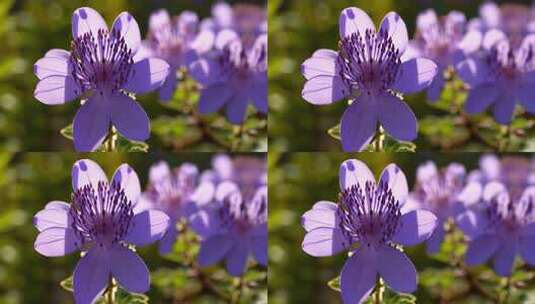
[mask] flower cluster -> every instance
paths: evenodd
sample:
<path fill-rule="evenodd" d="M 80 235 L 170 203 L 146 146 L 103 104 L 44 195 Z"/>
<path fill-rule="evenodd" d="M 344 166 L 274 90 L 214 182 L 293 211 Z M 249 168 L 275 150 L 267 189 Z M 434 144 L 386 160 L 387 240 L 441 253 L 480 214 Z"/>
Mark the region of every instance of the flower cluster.
<path fill-rule="evenodd" d="M 363 162 L 351 158 L 340 165 L 340 192 L 337 202 L 319 201 L 303 214 L 301 223 L 306 232 L 301 246 L 307 254 L 318 257 L 330 256 L 348 250 L 348 258 L 340 274 L 341 293 L 344 303 L 362 303 L 374 290 L 378 292 L 378 277 L 382 278 L 388 287 L 397 292 L 408 293 L 416 291 L 417 273 L 415 267 L 403 252 L 400 246 L 412 246 L 427 240 L 428 254 L 437 253 L 444 238 L 454 224 L 463 232 L 468 246 L 464 262 L 469 266 L 481 264 L 492 258 L 495 272 L 501 276 L 511 276 L 517 252 L 527 264 L 535 264 L 533 248 L 535 244 L 535 187 L 533 183 L 534 168 L 529 161 L 520 157 L 506 157 L 500 160 L 491 154 L 481 158 L 481 168 L 467 174 L 464 167 L 456 162 L 440 169 L 432 162 L 426 162 L 418 168 L 415 185 L 410 193 L 404 173 L 395 164 L 387 165 L 376 183 L 373 174 Z"/>
<path fill-rule="evenodd" d="M 468 21 L 462 12 L 453 11 L 444 16 L 439 16 L 431 9 L 419 14 L 416 23 L 416 33 L 410 41 L 405 23 L 397 13 L 391 12 L 385 16 L 378 30 L 365 12 L 355 7 L 346 8 L 341 13 L 339 21 L 340 39 L 337 50 L 319 49 L 301 65 L 301 71 L 306 80 L 301 95 L 308 102 L 315 105 L 325 105 L 342 100 L 349 100 L 349 105 L 341 118 L 340 131 L 342 146 L 345 151 L 362 151 L 374 140 L 378 140 L 382 128 L 391 136 L 400 141 L 411 141 L 417 138 L 417 121 L 412 111 L 403 100 L 401 95 L 414 93 L 426 88 L 429 102 L 437 102 L 446 83 L 455 74 L 463 81 L 468 93 L 464 106 L 466 114 L 478 114 L 490 107 L 498 124 L 507 125 L 511 123 L 517 102 L 529 113 L 535 113 L 535 95 L 531 89 L 535 82 L 534 31 L 535 17 L 529 8 L 518 5 L 504 5 L 499 7 L 492 3 L 486 3 L 481 8 L 480 17 Z"/>
<path fill-rule="evenodd" d="M 199 236 L 202 242 L 198 259 L 200 267 L 209 266 L 222 259 L 226 260 L 228 272 L 234 276 L 240 276 L 245 272 L 250 253 L 260 265 L 267 266 L 267 193 L 265 160 L 240 156 L 233 160 L 222 154 L 213 159 L 214 168 L 200 174 L 196 166 L 187 162 L 172 170 L 164 161 L 151 166 L 147 189 L 142 193 L 137 173 L 127 164 L 120 165 L 109 182 L 99 165 L 88 159 L 78 160 L 72 168 L 72 183 L 73 191 L 70 202 L 52 201 L 34 216 L 34 225 L 39 231 L 34 247 L 37 252 L 48 257 L 63 256 L 80 250 L 83 254 L 74 272 L 73 284 L 76 303 L 92 303 L 111 287 L 112 277 L 121 287 L 130 292 L 143 293 L 149 290 L 150 276 L 147 267 L 136 253 L 133 246 L 144 246 L 159 240 L 160 254 L 168 254 L 179 236 L 178 227 L 182 224 L 189 225 Z"/>
<path fill-rule="evenodd" d="M 263 8 L 250 5 L 238 5 L 232 7 L 220 2 L 213 7 L 213 17 L 200 21 L 195 13 L 186 10 L 176 17 L 171 17 L 164 9 L 151 14 L 147 38 L 142 41 L 139 26 L 133 16 L 126 12 L 120 13 L 109 30 L 100 14 L 91 8 L 83 7 L 74 11 L 72 18 L 72 38 L 70 51 L 53 48 L 34 64 L 34 73 L 39 80 L 34 92 L 35 99 L 50 106 L 62 104 L 81 98 L 81 105 L 73 121 L 73 138 L 76 151 L 95 151 L 106 139 L 111 140 L 116 129 L 126 139 L 137 141 L 147 140 L 150 135 L 150 123 L 149 118 L 134 96 L 160 89 L 160 99 L 167 102 L 173 97 L 177 84 L 189 73 L 201 86 L 202 92 L 198 111 L 202 114 L 215 112 L 225 107 L 227 119 L 234 124 L 244 123 L 249 102 L 253 104 L 261 113 L 267 113 L 267 27 L 266 14 Z"/>

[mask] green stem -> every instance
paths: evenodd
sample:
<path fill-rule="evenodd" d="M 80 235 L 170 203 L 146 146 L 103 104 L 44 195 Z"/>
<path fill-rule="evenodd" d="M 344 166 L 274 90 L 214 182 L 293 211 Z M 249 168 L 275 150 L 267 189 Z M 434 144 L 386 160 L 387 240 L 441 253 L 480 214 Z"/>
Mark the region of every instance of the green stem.
<path fill-rule="evenodd" d="M 512 282 L 511 283 L 511 278 L 510 276 L 508 277 L 503 279 L 502 283 L 503 285 L 503 289 L 504 291 L 502 297 L 500 297 L 500 299 L 499 303 L 508 303 L 508 300 L 510 295 Z"/>
<path fill-rule="evenodd" d="M 377 131 L 376 138 L 374 142 L 374 148 L 375 152 L 382 152 L 384 149 L 384 144 L 385 136 L 384 129 L 380 126 L 379 126 Z"/>
<path fill-rule="evenodd" d="M 376 287 L 374 292 L 372 302 L 375 304 L 379 304 L 383 303 L 384 284 L 381 278 L 378 278 L 376 283 Z"/>
<path fill-rule="evenodd" d="M 506 151 L 510 141 L 511 133 L 511 129 L 509 125 L 505 126 L 501 126 L 500 129 L 500 134 L 499 147 L 499 151 Z"/>
<path fill-rule="evenodd" d="M 117 290 L 117 285 L 114 279 L 112 278 L 110 278 L 110 280 L 108 288 L 104 296 L 106 304 L 114 304 L 115 302 L 115 294 Z"/>
<path fill-rule="evenodd" d="M 243 124 L 242 125 L 236 126 L 234 128 L 234 138 L 232 144 L 232 151 L 236 151 L 239 149 L 241 142 L 243 130 L 244 129 Z"/>
<path fill-rule="evenodd" d="M 243 277 L 239 277 L 241 278 L 236 279 L 237 291 L 233 294 L 232 301 L 233 304 L 239 304 L 240 302 L 243 286 Z"/>
<path fill-rule="evenodd" d="M 116 143 L 118 135 L 114 127 L 112 126 L 110 126 L 108 135 L 106 140 L 105 143 L 104 142 L 106 152 L 111 152 L 115 151 L 116 147 Z"/>

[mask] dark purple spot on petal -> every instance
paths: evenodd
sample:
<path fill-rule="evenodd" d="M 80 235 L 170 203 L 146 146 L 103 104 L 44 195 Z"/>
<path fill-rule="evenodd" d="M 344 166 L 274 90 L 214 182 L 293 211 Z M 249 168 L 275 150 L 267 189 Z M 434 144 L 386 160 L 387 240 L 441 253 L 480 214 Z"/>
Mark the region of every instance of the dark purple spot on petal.
<path fill-rule="evenodd" d="M 351 10 L 346 10 L 347 16 L 349 19 L 355 19 L 355 15 L 353 11 Z"/>
<path fill-rule="evenodd" d="M 353 163 L 354 162 L 349 162 L 348 161 L 347 166 L 350 172 L 351 171 L 355 171 L 355 167 Z"/>
<path fill-rule="evenodd" d="M 119 169 L 115 175 L 114 180 L 116 183 L 120 184 L 122 179 L 122 173 Z"/>
<path fill-rule="evenodd" d="M 83 171 L 87 171 L 87 166 L 84 161 L 80 161 L 79 163 L 81 171 L 82 170 Z"/>
<path fill-rule="evenodd" d="M 79 12 L 81 18 L 83 19 L 87 19 L 87 16 L 88 18 L 86 11 L 85 13 L 85 9 L 80 9 Z"/>

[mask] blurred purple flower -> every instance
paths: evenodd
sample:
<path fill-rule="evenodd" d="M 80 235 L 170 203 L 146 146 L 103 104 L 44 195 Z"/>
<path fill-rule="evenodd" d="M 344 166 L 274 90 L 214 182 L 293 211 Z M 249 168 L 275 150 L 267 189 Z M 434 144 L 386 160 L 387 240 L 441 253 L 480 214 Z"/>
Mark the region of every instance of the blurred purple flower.
<path fill-rule="evenodd" d="M 188 67 L 190 63 L 197 59 L 199 55 L 201 55 L 212 49 L 215 37 L 213 32 L 209 30 L 200 30 L 198 16 L 194 13 L 189 11 L 185 11 L 172 19 L 166 10 L 160 10 L 150 15 L 149 26 L 149 32 L 146 40 L 142 42 L 140 49 L 134 58 L 147 58 L 154 57 L 164 59 L 170 66 L 170 72 L 160 90 L 160 99 L 164 101 L 169 101 L 172 97 L 177 85 L 177 73 L 179 69 Z"/>
<path fill-rule="evenodd" d="M 267 186 L 267 171 L 265 159 L 260 159 L 255 157 L 239 156 L 232 159 L 227 155 L 223 154 L 218 154 L 212 160 L 212 169 L 204 171 L 201 176 L 201 185 L 206 184 L 212 184 L 216 186 L 224 182 L 229 181 L 237 185 L 241 190 L 244 195 L 248 198 L 252 197 L 260 187 Z M 211 192 L 207 190 L 204 192 L 208 193 Z M 205 186 L 206 189 L 210 188 Z"/>
<path fill-rule="evenodd" d="M 466 101 L 465 109 L 468 114 L 474 114 L 482 112 L 488 107 L 492 108 L 495 120 L 500 124 L 507 125 L 511 123 L 517 101 L 530 113 L 535 113 L 535 92 L 532 88 L 535 84 L 535 59 L 533 55 L 535 43 L 535 34 L 526 37 L 517 49 L 512 46 L 504 33 L 498 30 L 491 30 L 485 34 L 483 41 L 483 48 L 482 52 L 469 57 L 457 65 L 457 71 L 462 80 L 471 87 Z"/>
<path fill-rule="evenodd" d="M 162 85 L 169 72 L 169 65 L 163 60 L 152 58 L 135 61 L 134 56 L 140 44 L 140 33 L 138 25 L 134 18 L 127 12 L 121 13 L 114 22 L 110 32 L 105 22 L 98 12 L 88 7 L 83 7 L 74 11 L 72 19 L 73 40 L 71 44 L 71 52 L 59 49 L 52 49 L 34 64 L 34 73 L 39 79 L 34 94 L 35 98 L 44 104 L 53 105 L 63 104 L 79 97 L 85 100 L 74 118 L 73 127 L 74 144 L 77 151 L 92 151 L 102 144 L 112 124 L 127 139 L 142 141 L 150 137 L 150 121 L 142 107 L 125 92 L 136 93 L 145 93 L 156 89 Z"/>
<path fill-rule="evenodd" d="M 407 59 L 411 58 L 424 57 L 432 60 L 438 65 L 438 71 L 436 76 L 427 90 L 427 97 L 432 102 L 437 101 L 445 84 L 444 72 L 450 67 L 453 66 L 463 59 L 465 54 L 469 54 L 479 49 L 482 34 L 478 31 L 466 32 L 466 19 L 463 13 L 456 11 L 449 12 L 448 15 L 438 18 L 434 10 L 430 9 L 418 15 L 416 32 L 414 40 L 410 41 L 402 57 Z"/>
<path fill-rule="evenodd" d="M 407 104 L 391 93 L 390 90 L 407 94 L 418 92 L 431 84 L 437 72 L 437 65 L 429 59 L 415 58 L 404 61 L 402 56 L 408 44 L 408 36 L 405 24 L 398 14 L 391 12 L 385 16 L 378 31 L 376 31 L 373 22 L 365 12 L 355 7 L 342 10 L 339 23 L 341 40 L 338 52 L 325 49 L 318 50 L 302 64 L 302 73 L 307 80 L 301 95 L 305 100 L 316 105 L 325 105 L 347 98 L 353 101 L 343 115 L 341 122 L 341 135 L 343 150 L 348 151 L 361 151 L 372 141 L 379 122 L 391 136 L 399 140 L 410 141 L 417 137 L 417 119 Z"/>
<path fill-rule="evenodd" d="M 372 291 L 376 283 L 378 275 L 383 278 L 386 284 L 397 292 L 410 293 L 417 289 L 417 273 L 415 267 L 405 254 L 396 248 L 396 244 L 411 246 L 424 241 L 430 237 L 436 227 L 437 219 L 432 213 L 426 210 L 415 210 L 405 213 L 403 207 L 408 194 L 408 186 L 404 173 L 393 163 L 383 170 L 379 182 L 375 182 L 374 175 L 363 162 L 351 158 L 341 164 L 339 177 L 341 191 L 338 204 L 326 201 L 318 202 L 302 216 L 302 225 L 307 232 L 302 243 L 303 250 L 310 255 L 320 257 L 333 255 L 345 250 L 350 251 L 350 256 L 346 262 L 340 276 L 341 291 L 344 303 L 362 303 Z M 357 242 L 359 247 L 355 249 Z"/>
<path fill-rule="evenodd" d="M 508 276 L 512 274 L 516 253 L 520 254 L 526 263 L 535 265 L 535 220 L 533 210 L 535 199 L 535 187 L 527 187 L 517 201 L 511 198 L 506 187 L 498 182 L 492 182 L 485 187 L 483 198 L 484 200 L 482 208 L 475 210 L 469 210 L 459 216 L 457 223 L 460 228 L 469 238 L 469 243 L 465 258 L 466 264 L 470 266 L 485 263 L 488 259 L 493 259 L 495 272 L 501 276 Z"/>
<path fill-rule="evenodd" d="M 165 212 L 170 219 L 170 224 L 165 234 L 159 243 L 159 250 L 161 254 L 166 254 L 170 252 L 178 236 L 177 223 L 182 219 L 188 219 L 190 215 L 197 211 L 197 207 L 212 201 L 215 186 L 207 182 L 200 188 L 198 184 L 199 175 L 197 167 L 191 163 L 186 163 L 171 171 L 167 163 L 162 161 L 151 167 L 149 175 L 149 184 L 146 190 L 141 196 L 139 201 L 135 209 L 137 211 L 155 209 Z"/>
<path fill-rule="evenodd" d="M 212 8 L 212 17 L 204 19 L 201 23 L 201 28 L 213 31 L 217 36 L 218 46 L 224 41 L 224 35 L 218 35 L 229 30 L 237 33 L 246 49 L 252 47 L 259 36 L 267 35 L 267 14 L 264 7 L 248 4 L 237 4 L 232 6 L 223 2 L 217 2 Z"/>
<path fill-rule="evenodd" d="M 437 218 L 437 226 L 433 233 L 427 242 L 427 252 L 433 254 L 439 251 L 445 235 L 444 224 L 451 218 L 455 218 L 460 212 L 464 211 L 463 204 L 460 202 L 458 197 L 464 187 L 466 173 L 465 168 L 461 164 L 455 163 L 450 164 L 446 167 L 439 170 L 433 162 L 429 161 L 424 164 L 419 166 L 417 170 L 416 183 L 412 192 L 410 193 L 407 201 L 403 207 L 404 210 L 413 210 L 424 209 L 433 212 Z"/>
<path fill-rule="evenodd" d="M 129 245 L 144 246 L 160 239 L 165 232 L 169 223 L 169 218 L 162 212 L 154 210 L 135 212 L 135 205 L 140 194 L 140 187 L 137 173 L 127 164 L 121 165 L 115 172 L 110 184 L 102 170 L 94 161 L 85 159 L 75 162 L 72 171 L 72 179 L 73 193 L 70 204 L 57 201 L 47 204 L 44 210 L 39 211 L 34 218 L 34 225 L 40 232 L 34 244 L 35 250 L 44 256 L 51 257 L 63 256 L 79 250 L 84 252 L 73 274 L 74 295 L 77 304 L 93 303 L 106 289 L 111 277 L 115 278 L 122 287 L 131 292 L 142 293 L 148 291 L 150 283 L 150 275 L 146 266 L 139 256 L 127 246 Z"/>
<path fill-rule="evenodd" d="M 479 164 L 479 168 L 470 172 L 467 178 L 467 183 L 459 198 L 467 207 L 474 206 L 482 200 L 484 189 L 486 185 L 492 182 L 498 182 L 505 185 L 512 200 L 517 201 L 528 186 L 535 185 L 535 163 L 524 157 L 507 156 L 500 159 L 490 153 L 481 157 Z"/>
<path fill-rule="evenodd" d="M 253 196 L 248 198 L 237 185 L 231 182 L 224 182 L 219 185 L 216 194 L 216 200 L 213 204 L 193 215 L 190 222 L 193 229 L 201 236 L 202 240 L 198 260 L 201 267 L 206 267 L 217 263 L 221 260 L 225 260 L 227 271 L 233 276 L 241 276 L 245 272 L 249 255 L 253 255 L 259 264 L 266 266 L 268 262 L 267 251 L 267 213 L 268 207 L 267 186 L 260 187 Z"/>
<path fill-rule="evenodd" d="M 468 29 L 479 31 L 484 34 L 490 30 L 497 29 L 505 33 L 511 44 L 515 48 L 519 46 L 522 41 L 526 36 L 535 32 L 535 15 L 532 8 L 524 5 L 507 3 L 499 6 L 494 3 L 489 1 L 481 5 L 479 9 L 479 17 L 470 20 L 468 24 Z"/>
<path fill-rule="evenodd" d="M 260 35 L 251 48 L 246 48 L 235 32 L 226 31 L 218 35 L 219 47 L 212 53 L 193 63 L 190 68 L 191 76 L 203 85 L 199 102 L 199 113 L 204 114 L 213 113 L 225 106 L 227 119 L 233 124 L 242 124 L 245 119 L 247 108 L 250 102 L 262 113 L 267 113 L 268 109 L 267 94 L 267 35 Z"/>

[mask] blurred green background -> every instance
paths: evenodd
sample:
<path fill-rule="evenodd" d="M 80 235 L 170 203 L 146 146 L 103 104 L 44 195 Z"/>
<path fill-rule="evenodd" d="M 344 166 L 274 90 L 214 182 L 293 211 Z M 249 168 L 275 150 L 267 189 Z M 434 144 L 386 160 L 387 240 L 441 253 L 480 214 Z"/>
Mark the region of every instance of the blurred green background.
<path fill-rule="evenodd" d="M 146 187 L 148 172 L 151 165 L 160 160 L 166 160 L 172 168 L 186 162 L 192 162 L 202 170 L 210 168 L 213 155 L 208 153 L 151 154 L 133 153 L 98 153 L 78 155 L 71 153 L 30 153 L 18 154 L 0 153 L 0 304 L 67 303 L 74 303 L 72 294 L 61 288 L 59 283 L 71 275 L 79 258 L 76 253 L 64 257 L 50 258 L 39 255 L 32 246 L 38 233 L 32 224 L 32 216 L 44 207 L 47 202 L 54 200 L 69 201 L 71 193 L 71 167 L 77 159 L 89 158 L 99 163 L 109 178 L 121 163 L 125 162 L 132 166 L 140 178 L 142 189 Z M 151 288 L 147 295 L 152 303 L 227 303 L 229 298 L 236 295 L 237 283 L 235 279 L 229 276 L 220 264 L 202 271 L 203 277 L 201 282 L 198 270 L 187 265 L 197 258 L 198 244 L 195 235 L 188 230 L 181 235 L 171 254 L 164 256 L 159 255 L 156 244 L 138 248 L 138 252 L 151 271 Z M 244 278 L 240 303 L 267 303 L 267 274 L 265 268 L 253 265 L 247 272 Z M 264 157 L 265 154 L 247 154 L 256 157 Z"/>
<path fill-rule="evenodd" d="M 299 0 L 270 0 L 268 4 L 269 28 L 269 77 L 270 81 L 269 94 L 270 107 L 269 124 L 269 134 L 270 150 L 283 152 L 288 151 L 342 151 L 341 142 L 328 135 L 327 130 L 338 124 L 347 105 L 343 102 L 322 106 L 316 106 L 308 103 L 300 96 L 305 80 L 300 71 L 300 65 L 319 48 L 337 49 L 338 37 L 338 21 L 341 10 L 350 6 L 359 7 L 369 14 L 377 26 L 388 11 L 396 11 L 407 24 L 410 38 L 414 35 L 416 16 L 426 8 L 434 8 L 438 15 L 444 15 L 453 10 L 462 11 L 468 19 L 478 16 L 478 7 L 485 1 L 465 0 L 373 0 L 339 0 L 321 1 Z M 502 128 L 493 122 L 490 115 L 479 115 L 468 123 L 466 117 L 450 112 L 452 104 L 464 101 L 465 94 L 453 88 L 444 93 L 438 105 L 432 106 L 426 103 L 425 92 L 404 97 L 417 116 L 419 123 L 419 135 L 415 143 L 419 151 L 453 150 L 470 151 L 502 150 L 506 151 L 535 150 L 535 133 L 533 116 L 522 116 L 517 118 L 509 130 L 511 133 L 509 142 L 503 148 L 497 145 Z M 518 3 L 531 4 L 531 0 L 524 1 L 495 1 L 499 3 Z"/>
<path fill-rule="evenodd" d="M 355 158 L 365 162 L 377 178 L 388 163 L 396 163 L 404 172 L 412 189 L 414 183 L 416 168 L 426 160 L 433 160 L 440 167 L 455 161 L 465 165 L 468 171 L 478 168 L 479 153 L 457 153 L 453 154 L 441 153 L 366 153 L 354 154 L 332 153 L 288 153 L 282 154 L 270 152 L 268 161 L 269 167 L 269 197 L 270 201 L 269 222 L 270 235 L 269 252 L 270 259 L 269 272 L 269 302 L 275 304 L 300 303 L 341 303 L 341 295 L 326 285 L 329 281 L 338 276 L 346 259 L 346 255 L 342 253 L 335 256 L 319 258 L 307 255 L 301 248 L 305 232 L 300 223 L 302 214 L 311 208 L 315 202 L 322 200 L 337 201 L 339 190 L 338 170 L 340 165 L 345 159 Z M 477 285 L 467 279 L 477 278 L 480 286 L 494 295 L 504 291 L 504 282 L 487 266 L 471 268 L 469 277 L 458 267 L 450 266 L 455 256 L 463 257 L 464 245 L 453 245 L 453 238 L 445 242 L 440 253 L 433 256 L 426 255 L 424 244 L 404 249 L 415 265 L 419 274 L 419 285 L 416 293 L 416 303 L 491 303 L 497 302 L 484 297 L 475 289 Z M 511 281 L 516 287 L 512 289 L 508 301 L 500 303 L 535 303 L 535 285 L 533 268 L 523 265 L 521 270 L 516 271 Z M 384 303 L 414 303 L 410 299 L 388 298 Z M 518 157 L 532 157 L 527 154 L 519 154 Z M 456 233 L 454 237 L 462 239 L 462 235 Z"/>
<path fill-rule="evenodd" d="M 42 151 L 73 150 L 73 143 L 61 135 L 59 131 L 71 123 L 79 106 L 78 101 L 58 106 L 49 106 L 41 103 L 32 96 L 38 79 L 33 74 L 33 64 L 51 48 L 69 49 L 71 38 L 71 14 L 77 7 L 89 6 L 100 12 L 110 27 L 119 12 L 129 11 L 135 18 L 141 29 L 142 38 L 146 36 L 148 28 L 148 18 L 153 11 L 165 7 L 171 15 L 175 15 L 186 9 L 196 12 L 201 19 L 211 15 L 211 7 L 215 0 L 190 0 L 186 1 L 166 0 L 143 1 L 127 0 L 94 0 L 90 1 L 76 0 L 0 0 L 0 39 L 3 43 L 0 49 L 0 149 L 11 151 Z M 183 87 L 176 92 L 173 102 L 167 105 L 159 103 L 158 92 L 136 96 L 151 119 L 151 136 L 148 142 L 151 151 L 188 150 L 214 151 L 229 150 L 254 151 L 265 151 L 267 147 L 267 123 L 265 117 L 256 115 L 249 117 L 240 135 L 239 144 L 233 126 L 225 121 L 222 115 L 208 115 L 205 119 L 202 126 L 191 113 L 198 97 L 198 93 L 192 93 Z M 263 5 L 265 0 L 227 1 L 227 3 L 252 3 Z"/>

